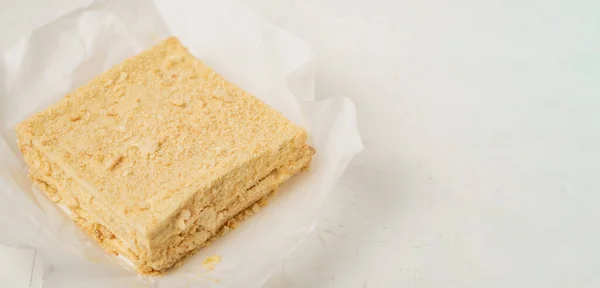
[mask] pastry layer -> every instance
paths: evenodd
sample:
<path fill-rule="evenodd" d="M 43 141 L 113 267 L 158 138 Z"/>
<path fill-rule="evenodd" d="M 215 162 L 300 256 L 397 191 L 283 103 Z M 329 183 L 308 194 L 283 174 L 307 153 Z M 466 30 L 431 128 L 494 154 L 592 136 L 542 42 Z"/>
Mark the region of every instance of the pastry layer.
<path fill-rule="evenodd" d="M 158 257 L 153 259 L 146 265 L 138 268 L 139 271 L 143 273 L 162 272 L 172 266 L 188 253 L 193 253 L 195 249 L 202 247 L 209 238 L 217 236 L 219 232 L 228 221 L 261 199 L 265 197 L 282 183 L 293 175 L 309 165 L 311 159 L 312 153 L 309 153 L 295 162 L 283 167 L 276 169 L 265 178 L 261 180 L 249 189 L 239 193 L 235 199 L 228 205 L 226 209 L 219 211 L 219 221 L 215 224 L 214 228 L 207 228 L 198 223 L 191 222 L 190 228 L 176 236 L 177 241 L 170 241 L 166 249 L 161 249 L 158 251 L 165 251 Z M 211 207 L 208 209 L 215 209 Z"/>
<path fill-rule="evenodd" d="M 274 170 L 265 177 L 247 189 L 238 193 L 228 204 L 226 209 L 219 211 L 219 220 L 212 229 L 208 229 L 203 226 L 203 219 L 198 218 L 194 221 L 186 221 L 188 228 L 172 238 L 172 240 L 162 247 L 155 247 L 155 255 L 161 255 L 150 259 L 145 259 L 130 249 L 128 245 L 108 228 L 95 216 L 96 212 L 74 204 L 78 196 L 72 193 L 75 184 L 55 165 L 47 162 L 39 167 L 33 166 L 30 170 L 30 177 L 51 200 L 60 205 L 64 205 L 71 210 L 71 217 L 77 223 L 95 240 L 108 252 L 115 255 L 121 254 L 129 258 L 141 274 L 152 274 L 161 273 L 173 266 L 188 254 L 205 245 L 207 241 L 223 234 L 231 228 L 225 224 L 240 213 L 249 208 L 240 218 L 259 211 L 257 202 L 265 197 L 282 183 L 293 175 L 309 165 L 313 153 L 312 149 L 306 149 L 300 158 Z M 52 172 L 50 174 L 41 167 L 50 167 Z M 204 209 L 215 209 L 213 205 Z M 25 155 L 31 155 L 34 151 Z"/>
<path fill-rule="evenodd" d="M 163 271 L 176 262 L 177 254 L 171 251 L 182 239 L 181 235 L 200 234 L 189 237 L 198 238 L 209 237 L 215 233 L 223 224 L 247 205 L 256 201 L 309 163 L 314 152 L 308 145 L 303 149 L 297 149 L 290 151 L 283 149 L 286 153 L 280 160 L 270 162 L 273 169 L 266 175 L 261 175 L 260 179 L 254 182 L 242 181 L 238 185 L 226 186 L 232 190 L 226 191 L 220 186 L 215 187 L 215 195 L 222 195 L 211 202 L 195 201 L 196 197 L 191 199 L 165 229 L 164 237 L 159 239 L 163 241 L 152 241 L 149 248 L 133 240 L 130 232 L 117 225 L 111 225 L 105 222 L 106 209 L 99 204 L 94 197 L 87 195 L 84 187 L 67 173 L 58 165 L 41 155 L 39 151 L 31 146 L 22 147 L 24 158 L 29 167 L 30 176 L 38 185 L 54 202 L 66 206 L 73 212 L 74 220 L 78 223 L 104 247 L 108 252 L 122 254 L 140 267 L 145 267 L 145 271 Z M 194 249 L 192 245 L 187 249 Z M 198 244 L 198 239 L 193 242 Z"/>

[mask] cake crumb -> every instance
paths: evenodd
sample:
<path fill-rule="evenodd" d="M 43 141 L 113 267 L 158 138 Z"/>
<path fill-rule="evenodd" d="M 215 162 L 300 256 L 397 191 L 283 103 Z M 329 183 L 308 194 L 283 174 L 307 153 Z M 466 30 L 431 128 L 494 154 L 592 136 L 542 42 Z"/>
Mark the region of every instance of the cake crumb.
<path fill-rule="evenodd" d="M 156 139 L 148 138 L 137 142 L 131 142 L 130 145 L 138 148 L 139 151 L 143 157 L 146 157 L 152 154 L 157 151 L 159 147 L 159 143 Z"/>
<path fill-rule="evenodd" d="M 260 208 L 261 209 L 259 205 L 256 203 L 251 207 L 253 208 L 251 208 L 254 213 L 256 213 L 260 212 Z"/>
<path fill-rule="evenodd" d="M 169 99 L 170 104 L 171 104 L 178 107 L 181 107 L 185 105 L 185 101 L 184 103 L 183 99 L 177 97 L 173 97 Z"/>
<path fill-rule="evenodd" d="M 106 170 L 110 171 L 111 170 L 115 167 L 123 160 L 124 156 L 122 155 L 117 155 L 105 163 Z"/>
<path fill-rule="evenodd" d="M 77 121 L 81 119 L 81 115 L 79 114 L 73 114 L 75 115 L 70 115 L 69 118 L 69 120 L 73 122 Z"/>
<path fill-rule="evenodd" d="M 117 81 L 120 82 L 124 81 L 128 76 L 128 74 L 124 72 L 121 72 L 121 73 Z"/>
<path fill-rule="evenodd" d="M 190 219 L 191 215 L 191 212 L 187 209 L 185 209 L 181 211 L 181 215 L 183 220 L 187 220 L 186 221 Z"/>
<path fill-rule="evenodd" d="M 202 263 L 202 266 L 206 269 L 211 271 L 215 269 L 217 265 L 221 262 L 221 257 L 218 255 L 213 255 L 211 256 L 207 256 Z"/>

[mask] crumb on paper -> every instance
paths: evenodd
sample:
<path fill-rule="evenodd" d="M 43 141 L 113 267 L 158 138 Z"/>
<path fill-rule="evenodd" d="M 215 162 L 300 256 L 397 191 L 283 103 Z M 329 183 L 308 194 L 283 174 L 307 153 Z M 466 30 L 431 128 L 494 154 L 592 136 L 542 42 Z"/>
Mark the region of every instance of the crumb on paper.
<path fill-rule="evenodd" d="M 221 257 L 217 255 L 213 255 L 211 256 L 207 256 L 202 263 L 202 265 L 205 269 L 210 270 L 214 270 L 221 260 Z"/>
<path fill-rule="evenodd" d="M 219 278 L 213 277 L 203 273 L 201 273 L 197 275 L 202 279 L 208 282 L 209 281 L 213 283 L 220 283 L 221 281 L 221 279 Z"/>

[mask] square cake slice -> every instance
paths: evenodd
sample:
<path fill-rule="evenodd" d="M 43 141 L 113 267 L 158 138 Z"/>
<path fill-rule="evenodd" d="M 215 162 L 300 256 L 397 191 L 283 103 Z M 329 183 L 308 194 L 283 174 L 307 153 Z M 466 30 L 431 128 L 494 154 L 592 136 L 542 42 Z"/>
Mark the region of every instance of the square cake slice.
<path fill-rule="evenodd" d="M 123 62 L 74 91 L 52 106 L 17 125 L 18 141 L 32 179 L 51 200 L 72 212 L 72 218 L 109 253 L 120 254 L 130 259 L 141 274 L 154 274 L 163 272 L 225 230 L 229 221 L 250 207 L 257 211 L 257 203 L 291 176 L 308 166 L 315 151 L 307 144 L 307 133 L 273 109 L 217 74 L 192 55 L 176 38 L 169 38 L 154 47 Z"/>

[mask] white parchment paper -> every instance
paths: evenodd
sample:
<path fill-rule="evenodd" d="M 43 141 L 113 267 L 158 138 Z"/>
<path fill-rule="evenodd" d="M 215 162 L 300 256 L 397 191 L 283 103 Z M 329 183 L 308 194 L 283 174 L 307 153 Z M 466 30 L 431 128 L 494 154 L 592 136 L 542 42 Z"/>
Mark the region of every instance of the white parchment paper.
<path fill-rule="evenodd" d="M 318 208 L 352 158 L 362 147 L 356 124 L 356 114 L 352 101 L 337 97 L 314 103 L 315 66 L 311 50 L 306 44 L 255 15 L 250 11 L 229 1 L 202 1 L 184 0 L 164 2 L 158 7 L 151 1 L 136 0 L 124 1 L 109 0 L 93 2 L 88 6 L 60 18 L 36 30 L 0 55 L 0 243 L 11 246 L 36 248 L 44 264 L 44 287 L 182 287 L 260 287 L 283 260 L 313 229 Z M 141 277 L 118 260 L 106 254 L 41 193 L 36 189 L 28 178 L 26 168 L 16 145 L 15 124 L 47 106 L 114 65 L 157 43 L 168 35 L 176 35 L 194 54 L 227 78 L 255 95 L 291 119 L 307 128 L 317 152 L 311 169 L 286 183 L 268 206 L 231 233 L 205 248 L 185 262 L 183 266 L 162 277 Z M 200 265 L 208 255 L 219 255 L 222 260 L 211 272 Z"/>

